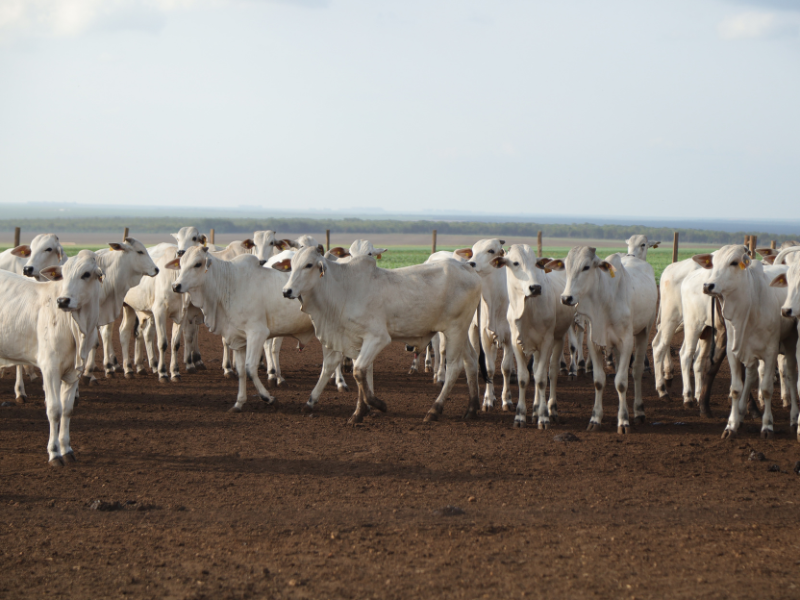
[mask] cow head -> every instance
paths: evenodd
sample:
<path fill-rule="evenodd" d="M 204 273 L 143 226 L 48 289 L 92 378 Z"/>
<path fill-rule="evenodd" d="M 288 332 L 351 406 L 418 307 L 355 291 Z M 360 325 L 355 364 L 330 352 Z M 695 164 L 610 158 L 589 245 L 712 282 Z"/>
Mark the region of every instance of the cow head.
<path fill-rule="evenodd" d="M 254 253 L 258 257 L 259 262 L 262 266 L 273 256 L 286 249 L 290 248 L 291 244 L 290 240 L 278 240 L 275 232 L 271 230 L 265 230 L 263 231 L 256 231 L 252 239 L 255 245 Z"/>
<path fill-rule="evenodd" d="M 789 318 L 798 318 L 800 315 L 800 263 L 795 262 L 789 266 L 787 271 L 776 276 L 769 284 L 773 287 L 787 287 L 787 297 L 781 309 L 782 316 Z"/>
<path fill-rule="evenodd" d="M 68 312 L 78 311 L 84 306 L 99 299 L 100 289 L 100 283 L 103 278 L 103 274 L 97 263 L 97 257 L 94 252 L 87 250 L 81 250 L 77 256 L 71 258 L 62 266 L 51 266 L 39 271 L 42 277 L 51 281 L 61 281 L 59 295 L 56 300 L 57 307 Z"/>
<path fill-rule="evenodd" d="M 363 256 L 371 256 L 377 259 L 381 259 L 382 254 L 388 250 L 385 248 L 375 248 L 369 240 L 359 239 L 352 243 L 349 250 L 349 254 L 354 257 Z"/>
<path fill-rule="evenodd" d="M 525 244 L 514 244 L 509 249 L 507 254 L 493 258 L 490 263 L 495 268 L 506 268 L 508 275 L 508 284 L 509 292 L 515 290 L 525 298 L 540 296 L 547 288 L 548 282 L 545 274 L 551 271 L 544 266 L 552 260 L 548 258 L 537 258 L 529 245 Z"/>
<path fill-rule="evenodd" d="M 115 252 L 122 252 L 124 257 L 121 264 L 125 265 L 128 284 L 131 287 L 138 285 L 142 276 L 146 275 L 150 277 L 155 277 L 159 272 L 159 270 L 150 256 L 143 244 L 134 238 L 128 237 L 123 243 L 109 242 L 110 249 Z"/>
<path fill-rule="evenodd" d="M 561 297 L 562 304 L 569 306 L 576 306 L 582 298 L 588 296 L 603 276 L 613 278 L 617 275 L 615 268 L 610 262 L 599 259 L 596 255 L 596 247 L 579 246 L 571 248 L 565 260 L 554 260 L 544 265 L 548 270 L 566 270 L 566 283 L 564 291 Z"/>
<path fill-rule="evenodd" d="M 717 251 L 714 255 L 708 254 L 694 255 L 693 260 L 704 268 L 712 271 L 703 286 L 703 293 L 723 300 L 728 295 L 738 288 L 743 287 L 747 276 L 748 269 L 752 268 L 752 261 L 748 249 L 742 245 L 728 245 Z"/>
<path fill-rule="evenodd" d="M 476 242 L 471 249 L 467 248 L 454 251 L 455 255 L 468 260 L 469 265 L 475 268 L 476 272 L 482 275 L 486 275 L 493 272 L 493 268 L 491 261 L 498 256 L 504 256 L 503 246 L 506 241 L 499 239 L 486 239 Z"/>
<path fill-rule="evenodd" d="M 172 284 L 172 288 L 175 293 L 186 293 L 201 286 L 205 275 L 208 270 L 212 265 L 213 260 L 208 253 L 208 247 L 191 247 L 180 257 L 166 263 L 165 267 L 169 269 L 180 270 L 180 274 Z"/>
<path fill-rule="evenodd" d="M 207 240 L 206 236 L 200 233 L 196 227 L 183 227 L 176 233 L 170 234 L 175 238 L 178 249 L 177 248 L 177 254 L 180 258 L 190 247 L 197 246 L 202 246 L 206 244 Z"/>
<path fill-rule="evenodd" d="M 24 245 L 14 248 L 11 253 L 16 256 L 29 258 L 23 267 L 22 272 L 24 276 L 40 279 L 39 275 L 41 270 L 50 266 L 55 266 L 60 265 L 64 262 L 65 254 L 57 236 L 54 234 L 40 234 L 33 238 L 30 246 Z"/>
<path fill-rule="evenodd" d="M 312 289 L 320 278 L 324 276 L 327 270 L 327 262 L 323 255 L 314 247 L 306 247 L 297 252 L 292 258 L 288 265 L 284 262 L 273 265 L 273 268 L 284 271 L 292 271 L 289 280 L 283 288 L 283 296 L 290 299 L 297 299 Z"/>
<path fill-rule="evenodd" d="M 648 248 L 657 248 L 661 241 L 649 241 L 646 235 L 637 234 L 632 236 L 626 240 L 628 255 L 632 255 L 641 260 L 646 260 L 647 252 Z"/>

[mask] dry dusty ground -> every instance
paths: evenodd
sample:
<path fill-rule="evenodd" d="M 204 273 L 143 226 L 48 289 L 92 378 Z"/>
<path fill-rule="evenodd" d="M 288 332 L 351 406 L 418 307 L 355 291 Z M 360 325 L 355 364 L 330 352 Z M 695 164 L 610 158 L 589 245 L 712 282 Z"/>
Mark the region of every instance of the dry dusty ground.
<path fill-rule="evenodd" d="M 756 423 L 748 419 L 736 441 L 720 441 L 726 402 L 727 370 L 715 385 L 715 419 L 705 419 L 656 398 L 650 376 L 646 380 L 648 423 L 624 438 L 615 432 L 615 392 L 607 388 L 605 431 L 586 434 L 592 399 L 591 379 L 559 380 L 562 424 L 549 431 L 511 428 L 512 416 L 498 411 L 466 424 L 459 418 L 466 404 L 465 382 L 460 383 L 439 423 L 423 424 L 422 418 L 438 391 L 424 374 L 406 375 L 410 356 L 397 344 L 387 349 L 376 363 L 376 387 L 390 409 L 355 428 L 345 426 L 356 396 L 329 387 L 313 419 L 298 412 L 317 376 L 322 357 L 317 344 L 298 354 L 287 341 L 282 360 L 289 386 L 276 392 L 280 405 L 276 411 L 253 399 L 242 414 L 229 414 L 237 384 L 221 377 L 219 342 L 204 331 L 202 345 L 208 371 L 162 386 L 152 376 L 129 381 L 118 377 L 83 389 L 71 430 L 78 463 L 62 469 L 48 468 L 45 448 L 48 431 L 40 383 L 28 384 L 29 404 L 0 409 L 0 554 L 0 598 L 122 598 L 229 599 L 270 598 L 667 598 L 800 598 L 800 477 L 792 473 L 800 448 L 788 429 L 788 410 L 776 409 L 776 439 L 761 441 Z M 0 382 L 0 398 L 13 398 L 13 382 L 8 376 Z M 449 516 L 436 512 L 451 504 L 464 510 L 463 515 Z M 569 430 L 581 441 L 565 443 L 552 439 Z M 764 463 L 747 460 L 752 448 L 767 455 Z M 99 499 L 118 510 L 92 510 L 89 505 Z"/>

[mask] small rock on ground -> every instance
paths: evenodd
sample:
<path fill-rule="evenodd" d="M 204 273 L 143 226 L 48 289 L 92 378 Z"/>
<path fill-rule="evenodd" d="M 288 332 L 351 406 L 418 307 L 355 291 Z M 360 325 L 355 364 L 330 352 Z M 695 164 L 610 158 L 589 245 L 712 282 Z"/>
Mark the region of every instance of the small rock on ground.
<path fill-rule="evenodd" d="M 766 459 L 765 455 L 761 452 L 758 452 L 754 450 L 751 450 L 748 460 L 751 461 L 765 461 Z"/>
<path fill-rule="evenodd" d="M 768 466 L 768 471 L 771 472 L 781 472 L 780 466 L 776 464 L 775 464 Z"/>

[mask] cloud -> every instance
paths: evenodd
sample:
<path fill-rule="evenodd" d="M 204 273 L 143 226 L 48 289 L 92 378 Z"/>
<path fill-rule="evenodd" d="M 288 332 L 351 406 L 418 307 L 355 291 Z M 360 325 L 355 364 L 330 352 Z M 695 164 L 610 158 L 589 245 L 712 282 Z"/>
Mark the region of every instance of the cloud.
<path fill-rule="evenodd" d="M 743 4 L 758 7 L 762 9 L 782 10 L 793 11 L 800 11 L 800 3 L 796 0 L 732 0 L 733 3 L 739 4 Z"/>
<path fill-rule="evenodd" d="M 799 36 L 800 32 L 800 23 L 794 15 L 779 14 L 768 12 L 749 11 L 727 17 L 717 27 L 720 38 L 727 40 L 770 39 Z"/>

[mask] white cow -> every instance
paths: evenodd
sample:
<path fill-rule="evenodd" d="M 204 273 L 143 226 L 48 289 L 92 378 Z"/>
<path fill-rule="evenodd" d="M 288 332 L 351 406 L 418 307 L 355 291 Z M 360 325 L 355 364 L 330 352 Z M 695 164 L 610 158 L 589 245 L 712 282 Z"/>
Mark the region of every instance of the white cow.
<path fill-rule="evenodd" d="M 104 366 L 106 378 L 112 377 L 116 367 L 116 359 L 113 353 L 112 337 L 114 321 L 121 315 L 125 296 L 129 290 L 139 284 L 143 276 L 155 277 L 159 271 L 143 244 L 134 238 L 128 237 L 123 243 L 109 242 L 110 250 L 102 250 L 97 253 L 97 262 L 104 275 L 101 286 L 100 309 L 98 324 L 104 349 Z M 83 377 L 90 383 L 97 382 L 91 372 L 95 362 L 95 346 L 90 351 Z"/>
<path fill-rule="evenodd" d="M 468 340 L 468 329 L 480 299 L 480 278 L 470 266 L 453 260 L 438 264 L 422 264 L 394 270 L 379 269 L 373 257 L 358 257 L 344 264 L 326 260 L 322 254 L 313 248 L 303 248 L 290 261 L 291 277 L 283 289 L 284 296 L 292 299 L 302 297 L 302 310 L 311 316 L 317 336 L 324 346 L 355 358 L 353 371 L 359 388 L 358 404 L 349 422 L 359 423 L 371 407 L 384 411 L 387 406 L 376 397 L 368 373 L 377 354 L 392 341 L 400 341 L 413 346 L 425 346 L 435 332 L 443 332 L 447 343 L 447 371 L 445 383 L 438 397 L 426 416 L 426 421 L 437 419 L 461 369 L 461 361 L 465 362 L 469 392 L 469 407 L 464 418 L 474 418 L 479 408 L 476 355 Z"/>
<path fill-rule="evenodd" d="M 614 254 L 601 261 L 596 255 L 594 247 L 575 247 L 570 250 L 565 261 L 551 261 L 545 268 L 560 270 L 566 269 L 567 276 L 566 285 L 560 300 L 567 306 L 574 306 L 578 315 L 585 317 L 590 329 L 589 353 L 594 365 L 599 365 L 597 347 L 604 347 L 613 357 L 617 366 L 615 385 L 619 398 L 618 433 L 628 433 L 630 429 L 629 413 L 626 398 L 629 370 L 633 353 L 634 405 L 635 422 L 642 423 L 645 417 L 642 395 L 641 382 L 649 333 L 655 319 L 658 294 L 653 269 L 648 263 L 632 256 L 620 257 Z M 595 404 L 588 430 L 593 431 L 600 429 L 603 414 L 602 397 L 606 377 L 604 370 L 596 366 L 593 370 L 595 389 Z"/>
<path fill-rule="evenodd" d="M 646 261 L 648 248 L 656 248 L 662 243 L 659 241 L 649 241 L 646 235 L 636 234 L 627 239 L 625 242 L 627 246 L 627 254 L 630 256 L 634 256 L 641 260 Z"/>
<path fill-rule="evenodd" d="M 50 426 L 48 449 L 50 466 L 62 466 L 65 460 L 75 459 L 70 443 L 69 429 L 80 372 L 84 365 L 89 349 L 96 342 L 101 274 L 94 252 L 84 250 L 61 266 L 52 266 L 38 271 L 43 277 L 54 280 L 40 283 L 9 272 L 0 273 L 0 366 L 25 365 L 38 367 L 42 372 L 46 408 Z"/>
<path fill-rule="evenodd" d="M 510 327 L 507 316 L 509 303 L 506 270 L 496 268 L 491 264 L 495 258 L 504 255 L 503 245 L 506 241 L 499 239 L 484 239 L 477 242 L 470 248 L 456 250 L 455 254 L 468 260 L 468 264 L 481 276 L 481 300 L 479 308 L 479 315 L 475 316 L 470 334 L 472 346 L 476 348 L 480 342 L 484 351 L 487 376 L 482 410 L 487 411 L 493 409 L 495 398 L 493 380 L 498 348 L 503 347 L 503 358 L 501 364 L 503 379 L 503 386 L 501 395 L 502 409 L 505 411 L 513 409 L 510 381 L 514 359 L 514 353 Z"/>
<path fill-rule="evenodd" d="M 532 354 L 534 358 L 534 368 L 535 392 L 532 413 L 538 420 L 538 429 L 548 429 L 551 419 L 557 420 L 556 388 L 564 339 L 575 319 L 575 309 L 561 303 L 560 298 L 566 283 L 564 273 L 546 270 L 544 265 L 552 261 L 548 258 L 537 258 L 529 245 L 517 244 L 510 247 L 507 255 L 494 257 L 491 262 L 492 266 L 507 272 L 507 294 L 508 298 L 507 315 L 517 368 L 519 387 L 519 394 L 514 425 L 519 428 L 526 424 L 526 406 L 525 393 L 530 379 L 527 367 L 527 357 Z M 545 397 L 548 374 L 550 382 L 550 399 L 546 402 Z"/>
<path fill-rule="evenodd" d="M 285 239 L 278 239 L 274 231 L 271 230 L 255 231 L 253 238 L 255 245 L 254 254 L 258 257 L 261 264 L 264 265 L 272 257 L 284 250 L 291 248 L 291 240 Z"/>
<path fill-rule="evenodd" d="M 773 419 L 771 407 L 774 373 L 779 352 L 784 350 L 787 360 L 787 372 L 796 378 L 796 363 L 795 356 L 797 333 L 793 322 L 782 318 L 780 310 L 785 289 L 770 287 L 771 282 L 760 261 L 753 261 L 743 245 L 728 245 L 713 254 L 698 255 L 693 258 L 701 267 L 712 271 L 703 286 L 703 293 L 720 300 L 727 331 L 727 356 L 731 372 L 731 413 L 722 438 L 734 436 L 738 430 L 746 398 L 743 393 L 742 364 L 746 368 L 748 380 L 754 381 L 756 368 L 760 379 L 759 390 L 760 401 L 764 404 L 761 435 L 765 438 L 773 437 Z M 794 397 L 792 413 L 796 415 L 796 401 Z"/>
<path fill-rule="evenodd" d="M 775 260 L 775 264 L 789 264 L 786 273 L 777 276 L 771 281 L 771 286 L 788 288 L 786 298 L 781 308 L 781 313 L 785 321 L 794 322 L 797 332 L 800 336 L 800 322 L 797 317 L 800 313 L 800 260 L 796 260 L 800 255 L 800 246 L 792 246 L 782 250 Z M 800 443 L 800 416 L 794 404 L 790 416 L 792 426 L 797 428 L 797 438 Z M 797 383 L 797 393 L 800 397 L 800 381 L 791 381 L 786 384 L 790 394 Z M 794 364 L 798 366 L 800 358 L 800 343 L 797 344 Z M 787 366 L 792 359 L 785 355 Z"/>
<path fill-rule="evenodd" d="M 231 411 L 240 412 L 246 400 L 246 378 L 250 377 L 263 401 L 272 405 L 275 401 L 258 377 L 258 364 L 265 341 L 274 336 L 291 336 L 306 344 L 314 337 L 314 327 L 310 318 L 301 311 L 298 305 L 283 298 L 281 289 L 289 277 L 274 269 L 263 269 L 257 257 L 249 255 L 240 256 L 231 261 L 214 259 L 205 248 L 190 248 L 182 257 L 169 261 L 165 267 L 179 273 L 172 286 L 175 293 L 189 295 L 193 304 L 203 310 L 204 322 L 212 334 L 221 335 L 234 352 L 239 379 L 239 391 L 236 402 Z M 323 348 L 323 373 L 327 364 L 341 362 L 340 354 Z M 316 402 L 329 377 L 322 375 L 308 402 Z"/>

